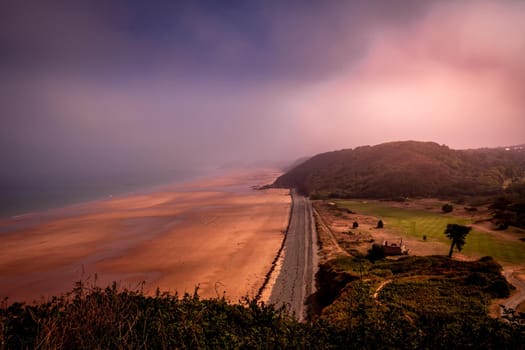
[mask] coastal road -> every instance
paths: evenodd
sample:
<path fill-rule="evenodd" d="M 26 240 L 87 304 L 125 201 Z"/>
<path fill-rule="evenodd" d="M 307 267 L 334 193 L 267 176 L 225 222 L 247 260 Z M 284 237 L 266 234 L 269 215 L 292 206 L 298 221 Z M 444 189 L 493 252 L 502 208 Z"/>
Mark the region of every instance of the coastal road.
<path fill-rule="evenodd" d="M 305 300 L 308 296 L 315 292 L 315 274 L 317 271 L 318 262 L 317 253 L 317 240 L 313 217 L 312 207 L 309 199 L 297 194 L 295 190 L 292 190 L 292 207 L 289 227 L 285 237 L 284 248 L 282 254 L 279 274 L 273 287 L 270 297 L 269 302 L 279 306 L 284 304 L 289 306 L 291 312 L 293 312 L 300 321 L 304 320 L 306 315 Z"/>

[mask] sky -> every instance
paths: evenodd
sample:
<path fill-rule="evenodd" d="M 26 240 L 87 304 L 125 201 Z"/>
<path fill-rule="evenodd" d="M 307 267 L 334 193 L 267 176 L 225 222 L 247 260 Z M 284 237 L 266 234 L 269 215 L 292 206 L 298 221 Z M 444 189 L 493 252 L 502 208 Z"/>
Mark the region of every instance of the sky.
<path fill-rule="evenodd" d="M 525 2 L 521 1 L 186 1 L 75 1 L 3 0 L 0 4 L 0 180 L 4 187 L 16 182 L 55 178 L 113 176 L 153 173 L 168 174 L 190 169 L 205 169 L 228 165 L 284 162 L 325 151 L 400 140 L 434 141 L 455 148 L 476 148 L 525 143 Z"/>

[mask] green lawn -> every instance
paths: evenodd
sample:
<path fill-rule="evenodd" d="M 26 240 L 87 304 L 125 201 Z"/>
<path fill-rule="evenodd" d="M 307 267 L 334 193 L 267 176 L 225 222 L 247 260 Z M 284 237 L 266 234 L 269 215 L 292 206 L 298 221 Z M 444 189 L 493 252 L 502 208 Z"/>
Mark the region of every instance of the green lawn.
<path fill-rule="evenodd" d="M 386 226 L 388 225 L 399 230 L 401 234 L 417 238 L 421 238 L 425 234 L 428 240 L 437 241 L 449 244 L 449 240 L 445 237 L 444 232 L 447 224 L 452 223 L 467 225 L 471 224 L 471 219 L 456 217 L 450 214 L 443 214 L 416 209 L 410 209 L 391 207 L 385 203 L 353 201 L 337 201 L 338 206 L 350 209 L 355 212 L 367 215 L 375 216 L 383 220 Z M 500 262 L 516 264 L 525 263 L 525 243 L 516 239 L 516 241 L 510 241 L 506 239 L 497 237 L 488 233 L 473 230 L 468 236 L 463 252 L 468 255 L 481 256 L 492 256 Z"/>

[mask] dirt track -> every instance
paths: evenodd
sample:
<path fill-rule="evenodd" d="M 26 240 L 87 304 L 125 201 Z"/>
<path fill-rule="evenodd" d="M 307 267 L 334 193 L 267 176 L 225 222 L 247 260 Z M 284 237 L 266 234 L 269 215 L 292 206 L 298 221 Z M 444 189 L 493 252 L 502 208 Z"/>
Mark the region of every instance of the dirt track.
<path fill-rule="evenodd" d="M 508 270 L 503 273 L 506 278 L 510 283 L 516 287 L 516 292 L 507 299 L 500 304 L 506 308 L 510 308 L 515 310 L 521 303 L 525 301 L 525 282 L 518 278 L 514 276 L 515 270 Z M 503 313 L 503 309 L 501 309 L 501 313 Z"/>
<path fill-rule="evenodd" d="M 300 321 L 305 319 L 305 310 L 304 303 L 306 298 L 315 291 L 315 275 L 317 268 L 317 241 L 313 221 L 312 209 L 310 201 L 304 197 L 299 195 L 292 191 L 293 201 L 293 205 L 290 224 L 286 235 L 280 272 L 273 287 L 270 297 L 269 302 L 279 306 L 284 304 L 290 306 L 290 311 L 294 313 Z"/>

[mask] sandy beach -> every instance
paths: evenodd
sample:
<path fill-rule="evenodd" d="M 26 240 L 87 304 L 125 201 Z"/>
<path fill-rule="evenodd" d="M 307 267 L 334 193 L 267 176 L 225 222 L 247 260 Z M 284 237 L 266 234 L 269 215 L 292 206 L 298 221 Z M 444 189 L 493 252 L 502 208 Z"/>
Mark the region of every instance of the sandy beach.
<path fill-rule="evenodd" d="M 238 171 L 206 179 L 164 187 L 153 192 L 124 196 L 107 200 L 87 203 L 51 211 L 22 215 L 0 221 L 0 297 L 9 297 L 9 301 L 30 301 L 55 295 L 71 290 L 75 282 L 81 279 L 92 283 L 96 279 L 100 287 L 117 280 L 122 287 L 135 288 L 145 280 L 145 291 L 151 295 L 158 288 L 162 291 L 193 292 L 198 284 L 201 297 L 225 296 L 234 303 L 244 296 L 255 296 L 281 244 L 288 220 L 290 199 L 288 190 L 273 189 L 258 191 L 250 187 L 271 182 L 279 174 L 274 168 Z"/>

